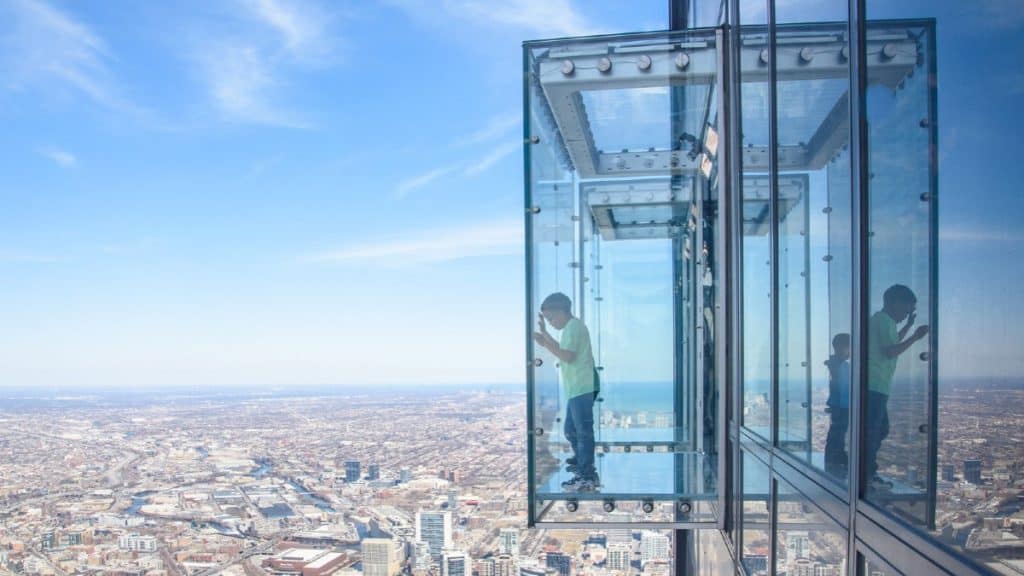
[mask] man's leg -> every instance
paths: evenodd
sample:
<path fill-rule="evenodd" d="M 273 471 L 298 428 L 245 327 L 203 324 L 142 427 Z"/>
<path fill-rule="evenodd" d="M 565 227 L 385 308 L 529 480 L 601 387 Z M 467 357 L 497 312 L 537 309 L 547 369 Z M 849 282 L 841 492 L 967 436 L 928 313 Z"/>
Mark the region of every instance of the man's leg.
<path fill-rule="evenodd" d="M 576 425 L 578 472 L 581 477 L 592 480 L 597 480 L 596 470 L 594 464 L 594 429 L 593 408 L 595 396 L 592 392 L 575 397 L 570 401 L 573 408 L 573 418 Z"/>
<path fill-rule="evenodd" d="M 877 474 L 877 455 L 883 439 L 888 433 L 888 420 L 886 411 L 887 395 L 868 390 L 866 422 L 865 473 L 869 480 Z"/>
<path fill-rule="evenodd" d="M 578 463 L 577 452 L 578 454 L 577 439 L 577 434 L 576 423 L 573 416 L 572 399 L 570 399 L 566 407 L 565 415 L 564 434 L 567 441 L 569 443 L 572 454 L 567 462 L 569 464 Z"/>

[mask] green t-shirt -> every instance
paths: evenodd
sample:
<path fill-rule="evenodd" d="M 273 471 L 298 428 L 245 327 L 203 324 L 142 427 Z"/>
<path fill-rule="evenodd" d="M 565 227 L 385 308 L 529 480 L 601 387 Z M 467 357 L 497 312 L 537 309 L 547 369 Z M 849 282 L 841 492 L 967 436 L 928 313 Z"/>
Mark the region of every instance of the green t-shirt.
<path fill-rule="evenodd" d="M 878 311 L 869 320 L 868 381 L 868 390 L 888 395 L 897 363 L 897 356 L 889 357 L 884 353 L 885 349 L 898 343 L 898 334 L 895 320 L 887 313 L 883 311 Z"/>
<path fill-rule="evenodd" d="M 574 317 L 570 319 L 562 330 L 559 344 L 562 349 L 576 352 L 576 359 L 572 362 L 560 362 L 560 370 L 563 389 L 567 398 L 573 398 L 580 395 L 594 392 L 594 376 L 595 370 L 590 338 L 588 330 L 582 321 Z"/>

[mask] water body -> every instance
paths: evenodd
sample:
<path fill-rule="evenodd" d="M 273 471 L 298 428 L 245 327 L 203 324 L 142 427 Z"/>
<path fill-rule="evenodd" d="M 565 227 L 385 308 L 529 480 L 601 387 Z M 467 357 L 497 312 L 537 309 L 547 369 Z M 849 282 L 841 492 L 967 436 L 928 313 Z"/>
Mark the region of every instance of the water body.
<path fill-rule="evenodd" d="M 257 461 L 258 466 L 251 471 L 250 474 L 253 478 L 258 480 L 263 478 L 269 474 L 272 468 L 271 464 L 267 461 Z"/>
<path fill-rule="evenodd" d="M 127 509 L 126 514 L 129 515 L 138 515 L 141 508 L 146 502 L 147 497 L 155 493 L 154 491 L 145 491 L 134 494 L 132 497 L 132 505 Z"/>
<path fill-rule="evenodd" d="M 326 500 L 318 497 L 311 493 L 304 487 L 293 480 L 289 480 L 289 484 L 304 498 L 315 505 L 318 508 L 324 511 L 333 513 L 335 511 Z"/>
<path fill-rule="evenodd" d="M 367 538 L 384 538 L 388 539 L 393 538 L 391 534 L 381 529 L 376 521 L 371 519 L 368 524 L 356 521 L 354 524 L 361 540 Z"/>

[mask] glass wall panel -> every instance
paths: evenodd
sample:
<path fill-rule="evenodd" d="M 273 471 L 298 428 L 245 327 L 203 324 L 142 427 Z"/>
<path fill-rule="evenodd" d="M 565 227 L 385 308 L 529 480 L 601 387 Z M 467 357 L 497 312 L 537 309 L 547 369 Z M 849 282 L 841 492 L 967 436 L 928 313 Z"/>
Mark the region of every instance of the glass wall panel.
<path fill-rule="evenodd" d="M 697 575 L 704 576 L 723 576 L 735 573 L 736 567 L 730 554 L 722 533 L 715 530 L 698 530 L 696 536 Z"/>
<path fill-rule="evenodd" d="M 741 450 L 741 477 L 742 487 L 739 555 L 743 566 L 749 576 L 763 576 L 769 574 L 770 544 L 770 523 L 771 477 L 767 466 L 747 450 Z"/>
<path fill-rule="evenodd" d="M 900 572 L 891 569 L 874 562 L 862 555 L 859 555 L 860 563 L 858 573 L 862 576 L 899 576 Z"/>
<path fill-rule="evenodd" d="M 769 160 L 768 156 L 769 134 L 769 110 L 767 4 L 762 1 L 743 0 L 739 7 L 741 57 L 739 66 L 741 110 L 740 117 L 742 138 L 741 181 L 743 231 L 742 252 L 743 333 L 742 339 L 743 386 L 742 391 L 743 405 L 742 424 L 766 439 L 770 438 L 771 412 L 770 400 L 771 378 L 771 240 Z"/>
<path fill-rule="evenodd" d="M 571 265 L 575 257 L 576 220 L 575 215 L 575 181 L 564 156 L 560 153 L 558 137 L 550 118 L 545 118 L 540 107 L 527 109 L 530 135 L 537 141 L 528 147 L 529 175 L 527 193 L 530 233 L 528 248 L 530 291 L 529 309 L 535 330 L 558 334 L 541 316 L 541 304 L 550 294 L 563 293 L 572 301 L 576 290 L 576 281 Z M 557 471 L 562 457 L 562 434 L 561 429 L 565 400 L 559 381 L 557 360 L 540 342 L 534 341 L 532 375 L 533 448 L 531 453 L 533 480 L 536 486 L 544 486 Z"/>
<path fill-rule="evenodd" d="M 909 521 L 926 526 L 933 522 L 934 444 L 930 435 L 935 396 L 932 347 L 928 338 L 935 311 L 935 169 L 932 153 L 934 121 L 933 96 L 934 78 L 930 72 L 932 34 L 930 25 L 871 24 L 868 29 L 868 82 L 866 106 L 868 125 L 869 258 L 868 335 L 865 427 L 866 447 L 863 455 L 867 498 Z"/>
<path fill-rule="evenodd" d="M 804 496 L 800 494 L 785 481 L 779 480 L 777 484 L 776 511 L 775 568 L 777 574 L 845 574 L 847 567 L 847 533 L 819 510 Z"/>
<path fill-rule="evenodd" d="M 894 493 L 905 483 L 919 488 L 923 477 L 934 476 L 934 526 L 924 533 L 997 572 L 1024 559 L 1015 520 L 1020 514 L 1024 415 L 1024 373 L 1019 344 L 1024 338 L 1024 302 L 1019 293 L 1024 280 L 1024 236 L 1020 232 L 1024 211 L 1024 195 L 1020 194 L 1020 144 L 1024 123 L 1020 102 L 1024 92 L 1019 55 L 1024 53 L 1024 13 L 1019 2 L 985 2 L 968 5 L 954 0 L 866 1 L 868 21 L 934 18 L 934 30 L 927 28 L 917 43 L 933 50 L 935 75 L 931 77 L 923 60 L 903 85 L 869 94 L 869 118 L 872 128 L 870 171 L 894 188 L 893 175 L 904 171 L 905 199 L 901 204 L 885 195 L 888 211 L 873 216 L 896 223 L 914 206 L 913 224 L 892 244 L 874 243 L 873 253 L 898 253 L 906 274 L 888 281 L 905 283 L 918 297 L 915 327 L 928 324 L 930 333 L 898 357 L 888 407 L 891 430 L 878 455 L 880 475 L 892 477 Z M 908 453 L 922 449 L 921 430 L 895 424 L 899 418 L 920 422 L 923 411 L 923 352 L 929 352 L 936 376 L 934 469 L 924 470 L 928 458 Z M 937 250 L 938 287 L 928 296 L 920 284 L 921 252 L 914 243 L 921 237 L 923 214 L 939 195 Z M 933 139 L 926 143 L 921 91 L 926 83 L 936 88 Z M 869 69 L 881 70 L 886 56 L 885 46 L 869 48 Z M 882 489 L 871 501 L 898 511 L 898 503 Z M 927 189 L 923 173 L 929 144 L 935 182 Z M 884 279 L 872 282 L 877 311 Z M 879 33 L 895 40 L 894 30 L 875 27 Z M 883 274 L 897 265 L 895 256 L 889 256 Z M 900 514 L 914 521 L 929 514 Z M 929 51 L 918 49 L 917 56 L 926 61 Z M 929 312 L 928 297 L 936 302 Z"/>
<path fill-rule="evenodd" d="M 545 144 L 559 167 L 551 181 L 542 179 L 543 166 L 530 173 L 530 245 L 532 359 L 534 466 L 533 520 L 582 523 L 605 521 L 700 523 L 714 520 L 711 502 L 717 502 L 715 438 L 717 412 L 714 382 L 714 229 L 717 186 L 717 115 L 718 49 L 715 30 L 692 30 L 677 34 L 629 34 L 616 37 L 532 43 L 527 63 L 528 103 L 540 138 L 529 147 L 543 157 Z M 569 297 L 568 310 L 543 310 L 555 289 Z"/>
<path fill-rule="evenodd" d="M 850 373 L 851 252 L 849 154 L 849 77 L 846 24 L 792 24 L 780 27 L 777 34 L 777 112 L 778 199 L 776 207 L 778 242 L 778 446 L 842 482 L 847 482 Z M 831 2 L 833 9 L 824 14 L 845 11 L 845 2 Z M 792 7 L 781 10 L 788 15 Z"/>

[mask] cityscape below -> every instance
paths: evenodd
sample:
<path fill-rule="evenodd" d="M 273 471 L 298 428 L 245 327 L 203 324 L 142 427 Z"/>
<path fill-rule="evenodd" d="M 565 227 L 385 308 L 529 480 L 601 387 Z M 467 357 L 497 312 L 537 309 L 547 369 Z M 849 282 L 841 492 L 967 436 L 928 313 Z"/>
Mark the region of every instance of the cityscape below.
<path fill-rule="evenodd" d="M 0 574 L 92 574 L 183 576 L 298 574 L 305 576 L 388 576 L 396 574 L 464 576 L 666 575 L 672 573 L 672 539 L 670 531 L 613 528 L 588 531 L 526 528 L 525 396 L 513 386 L 424 387 L 253 392 L 234 390 L 185 393 L 181 391 L 101 392 L 72 395 L 0 393 L 0 473 Z M 1006 402 L 1024 403 L 1021 387 L 946 387 L 941 403 L 941 437 L 937 536 L 983 561 L 1015 566 L 1024 560 L 1024 472 L 1021 468 L 1021 410 L 1006 410 Z M 786 531 L 784 562 L 796 571 L 809 566 L 818 574 L 842 573 L 844 558 L 829 548 L 827 535 Z M 664 425 L 663 418 L 640 411 L 604 415 L 604 420 L 635 427 Z M 750 537 L 742 554 L 755 574 L 763 567 L 765 541 Z M 890 462 L 886 470 L 895 477 L 914 474 Z"/>

